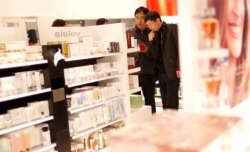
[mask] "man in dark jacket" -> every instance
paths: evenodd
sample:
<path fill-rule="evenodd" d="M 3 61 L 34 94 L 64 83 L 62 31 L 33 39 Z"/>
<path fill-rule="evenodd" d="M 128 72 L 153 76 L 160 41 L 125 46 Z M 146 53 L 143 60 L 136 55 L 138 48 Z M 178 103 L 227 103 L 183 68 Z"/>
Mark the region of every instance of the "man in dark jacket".
<path fill-rule="evenodd" d="M 149 12 L 145 17 L 145 21 L 148 26 L 152 31 L 149 34 L 148 38 L 151 44 L 150 49 L 147 53 L 155 57 L 155 65 L 156 69 L 157 77 L 159 81 L 161 96 L 163 105 L 163 109 L 178 109 L 179 105 L 178 91 L 179 87 L 180 70 L 179 67 L 179 59 L 178 36 L 178 32 L 177 25 L 173 24 L 167 24 L 161 21 L 160 15 L 156 12 Z"/>
<path fill-rule="evenodd" d="M 140 67 L 141 69 L 140 73 L 139 74 L 139 84 L 142 88 L 142 90 L 145 100 L 145 104 L 147 105 L 151 105 L 152 111 L 152 113 L 155 113 L 156 111 L 154 93 L 155 86 L 154 67 L 154 58 L 149 56 L 144 52 L 142 52 L 146 50 L 141 50 L 141 52 L 136 53 L 135 58 L 135 63 L 136 67 Z M 146 27 L 146 22 L 145 24 L 144 19 L 145 15 L 150 11 L 146 8 L 144 7 L 140 7 L 136 9 L 134 14 L 136 26 L 134 28 L 127 31 L 129 33 L 136 39 L 137 39 L 137 43 L 140 45 L 145 45 L 144 49 L 148 49 L 147 44 L 149 43 L 148 39 L 148 35 L 150 31 L 151 30 Z"/>

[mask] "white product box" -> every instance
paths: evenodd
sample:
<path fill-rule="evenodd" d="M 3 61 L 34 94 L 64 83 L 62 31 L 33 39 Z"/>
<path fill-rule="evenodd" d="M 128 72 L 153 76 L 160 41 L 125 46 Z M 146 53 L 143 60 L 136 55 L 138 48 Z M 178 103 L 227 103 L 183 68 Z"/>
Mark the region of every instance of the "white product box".
<path fill-rule="evenodd" d="M 80 44 L 78 43 L 71 43 L 73 44 L 69 44 L 70 50 L 70 57 L 79 57 L 80 55 Z"/>
<path fill-rule="evenodd" d="M 128 68 L 131 69 L 129 68 L 134 68 L 135 66 L 135 61 L 134 57 L 128 57 L 127 59 L 128 63 Z"/>
<path fill-rule="evenodd" d="M 130 89 L 134 89 L 139 87 L 139 84 L 138 75 L 129 75 L 129 87 Z"/>

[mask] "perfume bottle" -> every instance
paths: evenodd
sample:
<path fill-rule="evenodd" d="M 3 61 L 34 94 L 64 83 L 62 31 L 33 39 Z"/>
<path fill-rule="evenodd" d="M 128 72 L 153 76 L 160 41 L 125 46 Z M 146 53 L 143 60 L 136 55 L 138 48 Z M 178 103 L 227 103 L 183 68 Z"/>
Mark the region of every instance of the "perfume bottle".
<path fill-rule="evenodd" d="M 131 45 L 131 40 L 132 34 L 128 32 L 126 32 L 127 46 L 129 48 L 133 47 Z"/>
<path fill-rule="evenodd" d="M 215 8 L 211 7 L 212 8 L 207 8 L 204 10 L 204 14 L 203 18 L 201 22 L 202 30 L 202 48 L 208 49 L 213 48 L 217 48 L 219 43 L 218 42 L 218 30 L 219 26 L 218 25 L 218 21 L 215 17 Z"/>
<path fill-rule="evenodd" d="M 218 97 L 219 95 L 219 89 L 221 80 L 219 76 L 210 76 L 212 77 L 208 77 L 206 81 L 206 85 L 207 95 L 213 97 Z"/>

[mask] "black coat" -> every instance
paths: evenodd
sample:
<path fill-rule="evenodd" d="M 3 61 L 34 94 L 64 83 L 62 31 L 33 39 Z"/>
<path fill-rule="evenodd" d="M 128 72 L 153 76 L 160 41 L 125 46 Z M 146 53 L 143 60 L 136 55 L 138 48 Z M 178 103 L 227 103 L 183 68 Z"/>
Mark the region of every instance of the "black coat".
<path fill-rule="evenodd" d="M 159 54 L 161 48 L 163 61 L 164 69 L 166 73 L 167 79 L 171 81 L 177 79 L 176 71 L 178 71 L 180 70 L 179 63 L 179 56 L 178 37 L 178 28 L 176 24 L 166 24 L 164 21 L 159 32 L 156 32 L 155 36 L 152 42 L 150 42 L 150 49 L 148 53 L 148 55 L 150 55 L 156 57 L 156 59 L 154 65 L 157 66 L 157 57 L 159 57 Z M 161 42 L 162 40 L 162 44 Z"/>

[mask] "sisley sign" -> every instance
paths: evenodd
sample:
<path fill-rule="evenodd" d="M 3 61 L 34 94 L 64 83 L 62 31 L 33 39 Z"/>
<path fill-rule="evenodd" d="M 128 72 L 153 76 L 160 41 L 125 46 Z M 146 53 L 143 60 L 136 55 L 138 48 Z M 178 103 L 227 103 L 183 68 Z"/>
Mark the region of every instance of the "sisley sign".
<path fill-rule="evenodd" d="M 81 31 L 80 33 L 80 31 L 75 31 L 67 30 L 69 31 L 61 30 L 59 31 L 57 31 L 53 34 L 55 34 L 55 38 L 65 38 L 72 37 L 76 37 L 80 36 Z"/>
<path fill-rule="evenodd" d="M 78 41 L 78 38 L 82 36 L 83 36 L 83 28 L 81 27 L 46 27 L 48 28 L 43 28 L 39 29 L 39 33 L 40 41 L 41 45 L 45 45 L 50 41 L 63 41 L 74 42 Z"/>

